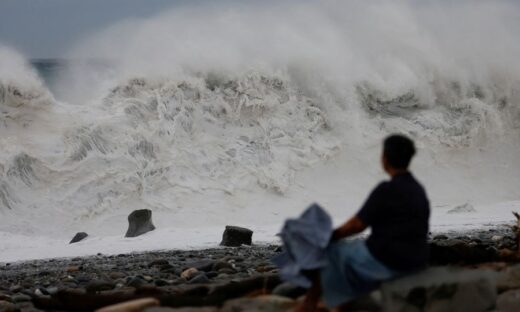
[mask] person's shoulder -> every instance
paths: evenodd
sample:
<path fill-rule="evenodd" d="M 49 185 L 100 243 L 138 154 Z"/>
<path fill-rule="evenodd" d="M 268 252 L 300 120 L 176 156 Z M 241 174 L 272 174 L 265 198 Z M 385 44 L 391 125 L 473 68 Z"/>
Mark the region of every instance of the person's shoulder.
<path fill-rule="evenodd" d="M 410 175 L 410 176 L 414 183 L 417 187 L 424 191 L 425 189 L 422 183 L 417 179 L 415 175 L 411 174 Z"/>
<path fill-rule="evenodd" d="M 385 192 L 390 186 L 391 188 L 391 182 L 389 181 L 382 181 L 374 188 L 373 193 L 378 193 Z"/>

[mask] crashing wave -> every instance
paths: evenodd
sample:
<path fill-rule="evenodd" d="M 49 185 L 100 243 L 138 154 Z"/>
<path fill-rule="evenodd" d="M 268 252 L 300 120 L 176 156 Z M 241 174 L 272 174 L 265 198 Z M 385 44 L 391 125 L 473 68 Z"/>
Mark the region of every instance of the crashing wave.
<path fill-rule="evenodd" d="M 13 51 L 0 46 L 0 124 L 7 128 L 7 124 L 11 122 L 25 126 L 31 123 L 32 119 L 37 118 L 38 111 L 48 108 L 52 104 L 54 100 L 52 96 L 45 87 L 35 72 L 20 55 Z"/>
<path fill-rule="evenodd" d="M 169 163 L 170 180 L 176 175 L 181 179 L 183 174 L 197 180 L 203 188 L 225 188 L 228 192 L 241 184 L 240 179 L 252 179 L 263 187 L 283 194 L 291 184 L 295 170 L 332 155 L 338 143 L 331 136 L 325 111 L 315 100 L 301 95 L 286 78 L 263 75 L 257 72 L 250 72 L 238 78 L 219 77 L 214 74 L 194 77 L 189 80 L 163 80 L 131 79 L 126 83 L 112 89 L 110 93 L 103 101 L 105 110 L 118 119 L 119 128 L 111 127 L 110 131 L 94 131 L 96 135 L 90 135 L 81 152 L 94 148 L 102 153 L 110 146 L 146 163 L 163 166 L 164 162 Z"/>

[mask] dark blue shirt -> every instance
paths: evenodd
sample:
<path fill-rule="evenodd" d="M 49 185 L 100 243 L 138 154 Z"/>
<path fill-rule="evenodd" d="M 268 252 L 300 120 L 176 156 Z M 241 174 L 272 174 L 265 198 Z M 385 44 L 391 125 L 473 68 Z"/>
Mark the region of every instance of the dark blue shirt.
<path fill-rule="evenodd" d="M 390 181 L 380 183 L 372 192 L 356 216 L 372 230 L 367 242 L 367 247 L 374 257 L 390 268 L 402 272 L 417 270 L 428 265 L 429 251 L 427 242 L 429 217 L 430 213 L 429 202 L 425 191 L 421 184 L 415 179 L 411 173 L 405 173 L 394 176 Z"/>

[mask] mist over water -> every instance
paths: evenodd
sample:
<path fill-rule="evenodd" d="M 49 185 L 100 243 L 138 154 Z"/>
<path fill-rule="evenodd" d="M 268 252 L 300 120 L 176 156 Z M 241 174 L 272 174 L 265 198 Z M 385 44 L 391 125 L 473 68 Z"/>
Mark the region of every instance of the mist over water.
<path fill-rule="evenodd" d="M 242 218 L 238 206 L 268 207 L 266 214 L 285 208 L 271 204 L 278 200 L 295 210 L 311 193 L 317 200 L 329 194 L 339 202 L 358 204 L 382 175 L 377 165 L 382 137 L 397 131 L 414 137 L 420 150 L 414 169 L 429 189 L 433 204 L 518 200 L 520 196 L 519 136 L 520 122 L 520 39 L 520 5 L 513 2 L 464 1 L 455 3 L 444 1 L 328 1 L 317 4 L 290 2 L 270 4 L 213 5 L 179 8 L 148 19 L 126 20 L 86 39 L 69 54 L 70 63 L 56 75 L 51 92 L 22 57 L 5 46 L 0 51 L 0 231 L 42 233 L 37 224 L 64 223 L 44 232 L 53 234 L 91 220 L 105 220 L 141 207 L 183 216 L 206 215 L 200 223 Z M 261 214 L 250 219 L 265 222 Z M 250 196 L 251 202 L 242 203 L 244 196 Z M 319 167 L 337 169 L 320 172 Z"/>

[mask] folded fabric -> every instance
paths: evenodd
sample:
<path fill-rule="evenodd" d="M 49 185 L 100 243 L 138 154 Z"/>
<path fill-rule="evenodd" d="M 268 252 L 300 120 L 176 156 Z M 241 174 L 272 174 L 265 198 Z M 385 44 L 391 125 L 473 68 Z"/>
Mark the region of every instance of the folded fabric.
<path fill-rule="evenodd" d="M 329 215 L 317 204 L 312 204 L 298 219 L 287 219 L 280 234 L 283 244 L 283 251 L 271 260 L 279 269 L 279 273 L 282 279 L 295 285 L 308 288 L 312 285 L 311 281 L 302 273 L 306 270 L 313 270 L 322 268 L 327 264 L 326 249 L 330 241 L 332 233 L 332 221 Z"/>

